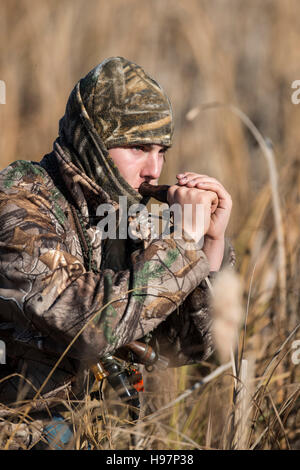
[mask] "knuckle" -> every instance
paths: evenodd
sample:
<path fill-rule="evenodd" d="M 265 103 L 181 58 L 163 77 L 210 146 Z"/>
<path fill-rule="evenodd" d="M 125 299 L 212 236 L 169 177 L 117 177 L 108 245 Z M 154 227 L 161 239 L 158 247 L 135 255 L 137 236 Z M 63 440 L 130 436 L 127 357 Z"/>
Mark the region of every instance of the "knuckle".
<path fill-rule="evenodd" d="M 197 202 L 200 203 L 204 203 L 204 204 L 208 201 L 208 197 L 206 193 L 204 192 L 202 192 L 197 195 Z"/>
<path fill-rule="evenodd" d="M 213 194 L 211 191 L 206 191 L 202 193 L 202 198 L 205 200 L 210 200 L 212 198 Z"/>
<path fill-rule="evenodd" d="M 170 186 L 170 187 L 168 190 L 168 200 L 172 202 L 178 201 L 176 202 L 181 202 L 184 197 L 185 191 L 186 193 L 186 188 L 175 185 L 174 186 Z"/>
<path fill-rule="evenodd" d="M 178 187 L 179 186 L 173 185 L 169 187 L 168 192 L 169 195 L 174 195 Z"/>
<path fill-rule="evenodd" d="M 184 195 L 185 191 L 183 190 L 186 188 L 182 187 L 176 187 L 174 190 L 174 197 L 179 198 L 180 198 Z"/>

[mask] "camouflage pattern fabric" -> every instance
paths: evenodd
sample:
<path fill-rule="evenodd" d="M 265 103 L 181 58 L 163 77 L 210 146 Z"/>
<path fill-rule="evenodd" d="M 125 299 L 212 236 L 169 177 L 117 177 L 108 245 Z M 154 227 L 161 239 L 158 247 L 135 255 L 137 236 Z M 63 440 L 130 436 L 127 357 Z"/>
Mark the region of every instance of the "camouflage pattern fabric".
<path fill-rule="evenodd" d="M 108 196 L 62 155 L 52 153 L 43 159 L 42 164 L 20 161 L 14 163 L 0 173 L 0 272 L 1 338 L 5 338 L 9 370 L 5 375 L 19 373 L 0 383 L 0 402 L 10 406 L 17 402 L 21 404 L 33 398 L 59 357 L 79 333 L 78 337 L 41 392 L 48 393 L 76 375 L 83 388 L 78 390 L 76 382 L 71 397 L 80 398 L 84 392 L 85 384 L 80 375 L 81 370 L 96 362 L 106 353 L 114 353 L 118 348 L 155 330 L 185 299 L 210 271 L 204 254 L 196 243 L 187 253 L 179 240 L 152 240 L 144 250 L 144 242 L 134 243 L 129 240 L 101 240 L 101 235 L 94 223 L 94 204 L 109 200 Z M 84 258 L 70 206 L 74 198 L 81 212 L 87 233 L 91 241 L 93 260 L 99 272 L 87 271 L 84 264 Z M 47 162 L 56 160 L 61 177 L 69 191 L 68 200 L 56 187 L 47 170 Z M 196 335 L 197 345 L 203 340 L 199 331 Z M 202 353 L 193 358 L 199 359 L 205 357 Z"/>
<path fill-rule="evenodd" d="M 106 148 L 130 145 L 142 143 L 147 143 L 170 146 L 173 132 L 172 108 L 168 98 L 158 83 L 147 74 L 140 66 L 121 57 L 107 59 L 89 73 L 85 78 L 80 81 L 80 91 L 82 98 L 82 102 L 91 118 L 97 132 L 101 137 Z"/>
<path fill-rule="evenodd" d="M 120 194 L 127 196 L 129 205 L 140 202 L 142 198 L 123 178 L 108 153 L 109 148 L 136 144 L 149 143 L 170 147 L 173 133 L 173 119 L 171 105 L 165 93 L 157 82 L 144 72 L 141 67 L 121 57 L 114 57 L 106 60 L 92 70 L 76 84 L 69 97 L 64 117 L 60 120 L 58 142 L 62 150 L 75 165 L 107 193 L 111 199 L 117 201 Z"/>
<path fill-rule="evenodd" d="M 42 420 L 35 420 L 35 423 L 27 424 L 23 423 L 18 425 L 17 423 L 12 423 L 8 421 L 4 422 L 0 422 L 0 448 L 3 449 L 8 445 L 8 450 L 26 450 L 31 448 L 40 442 L 42 434 L 43 426 Z M 10 438 L 13 436 L 13 439 Z"/>
<path fill-rule="evenodd" d="M 7 327 L 14 325 L 20 329 L 14 333 L 14 341 L 27 344 L 27 337 L 38 344 L 39 350 L 62 352 L 82 327 L 86 326 L 71 349 L 69 357 L 92 363 L 96 361 L 105 353 L 111 353 L 121 346 L 145 335 L 154 329 L 176 309 L 209 272 L 208 261 L 196 242 L 190 251 L 184 251 L 182 240 L 166 239 L 153 240 L 144 250 L 144 242 L 140 247 L 132 240 L 101 240 L 101 233 L 93 223 L 96 219 L 94 205 L 109 201 L 109 197 L 71 163 L 57 153 L 46 155 L 41 165 L 22 161 L 15 162 L 0 173 L 0 210 L 1 230 L 0 253 L 0 284 L 1 318 Z M 56 160 L 62 179 L 81 212 L 92 247 L 92 260 L 99 272 L 86 271 L 82 251 L 69 202 L 55 186 L 46 169 L 48 160 Z M 105 309 L 101 308 L 113 299 L 115 300 Z M 117 210 L 117 203 L 111 202 Z"/>
<path fill-rule="evenodd" d="M 171 358 L 171 366 L 198 362 L 211 354 L 212 346 L 209 332 L 208 291 L 206 286 L 198 287 L 209 273 L 209 266 L 205 255 L 197 243 L 190 244 L 188 251 L 183 240 L 157 238 L 135 240 L 102 240 L 101 233 L 97 227 L 97 207 L 102 203 L 109 203 L 118 211 L 117 195 L 127 195 L 130 202 L 140 202 L 141 198 L 121 177 L 108 159 L 105 145 L 82 103 L 81 84 L 71 94 L 65 115 L 60 124 L 60 134 L 50 154 L 45 155 L 41 162 L 16 161 L 0 172 L 0 336 L 6 343 L 7 365 L 0 368 L 0 403 L 10 407 L 27 403 L 38 393 L 54 395 L 66 382 L 73 385 L 64 399 L 80 399 L 86 392 L 86 380 L 88 367 L 107 353 L 114 354 L 121 347 L 137 339 L 141 340 L 151 332 L 153 343 Z M 79 216 L 89 252 L 91 264 L 87 264 L 74 213 Z M 138 70 L 119 60 L 129 83 L 133 73 L 143 74 Z M 43 388 L 42 384 L 67 347 L 69 349 Z M 104 73 L 102 67 L 91 73 L 87 83 Z M 192 303 L 193 293 L 197 287 L 197 302 Z M 162 133 L 157 141 L 167 143 Z M 110 131 L 116 142 L 121 137 Z M 163 106 L 152 121 L 156 123 Z M 135 136 L 132 129 L 126 136 Z M 154 82 L 153 89 L 158 92 Z"/>

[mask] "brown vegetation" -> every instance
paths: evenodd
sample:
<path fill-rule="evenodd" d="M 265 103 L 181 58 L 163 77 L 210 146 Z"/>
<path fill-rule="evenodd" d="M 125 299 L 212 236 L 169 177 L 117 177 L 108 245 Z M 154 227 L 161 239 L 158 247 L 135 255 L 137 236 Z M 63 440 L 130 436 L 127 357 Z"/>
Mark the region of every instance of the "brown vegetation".
<path fill-rule="evenodd" d="M 17 159 L 39 160 L 51 149 L 69 93 L 76 81 L 106 57 L 120 55 L 139 63 L 162 84 L 170 97 L 176 117 L 175 142 L 169 153 L 161 183 L 174 182 L 176 173 L 186 170 L 206 173 L 219 179 L 233 196 L 233 214 L 228 233 L 237 251 L 237 268 L 243 287 L 244 324 L 241 330 L 238 366 L 244 361 L 243 374 L 236 378 L 230 369 L 151 419 L 143 421 L 136 428 L 135 449 L 241 448 L 262 449 L 300 448 L 300 365 L 292 364 L 292 342 L 300 338 L 299 322 L 300 248 L 299 244 L 300 200 L 300 108 L 291 103 L 291 83 L 299 77 L 299 27 L 300 7 L 298 0 L 227 0 L 187 0 L 183 2 L 172 0 L 113 0 L 109 2 L 101 0 L 2 0 L 0 4 L 0 79 L 6 82 L 6 105 L 0 105 L 0 169 Z M 88 439 L 93 449 L 130 448 L 125 410 L 115 411 L 112 392 L 105 386 L 104 421 L 92 420 L 93 409 L 90 402 L 69 416 L 77 431 L 76 448 L 85 448 Z M 165 406 L 196 381 L 218 367 L 218 357 L 213 357 L 209 363 L 159 373 L 158 377 L 146 375 L 145 409 L 149 413 Z M 263 136 L 269 139 L 264 148 L 240 116 L 227 106 L 205 106 L 208 102 L 232 105 L 244 112 Z M 241 380 L 245 385 L 242 399 L 235 395 Z M 269 150 L 274 160 L 271 172 L 265 155 Z M 241 410 L 249 414 L 249 420 L 240 421 Z"/>

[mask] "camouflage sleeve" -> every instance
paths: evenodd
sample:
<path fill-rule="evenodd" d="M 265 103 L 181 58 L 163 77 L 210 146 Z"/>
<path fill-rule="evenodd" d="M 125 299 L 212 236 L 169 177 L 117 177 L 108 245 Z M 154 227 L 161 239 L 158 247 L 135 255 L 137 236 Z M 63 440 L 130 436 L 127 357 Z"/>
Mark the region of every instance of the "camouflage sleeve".
<path fill-rule="evenodd" d="M 160 354 L 168 358 L 169 362 L 169 367 L 177 367 L 190 364 L 196 364 L 209 358 L 214 351 L 214 347 L 211 329 L 212 322 L 210 309 L 211 299 L 211 293 L 206 280 L 203 280 L 186 298 L 177 310 L 170 314 L 166 320 L 160 324 L 152 334 L 151 343 Z M 222 264 L 220 269 L 229 266 L 235 266 L 235 252 L 229 240 L 225 238 L 225 250 Z M 211 273 L 208 275 L 209 281 L 213 284 L 216 273 Z"/>
<path fill-rule="evenodd" d="M 73 344 L 68 354 L 73 357 L 92 362 L 99 359 L 104 353 L 111 353 L 120 347 L 134 340 L 142 337 L 163 322 L 174 309 L 178 307 L 208 273 L 208 265 L 206 257 L 198 245 L 194 243 L 187 249 L 182 240 L 166 239 L 156 239 L 144 250 L 139 250 L 133 254 L 131 268 L 117 273 L 108 268 L 97 274 L 85 270 L 81 260 L 70 254 L 55 226 L 54 217 L 49 215 L 51 208 L 47 201 L 38 195 L 24 191 L 13 195 L 2 205 L 0 196 L 0 224 L 1 228 L 0 249 L 0 287 L 1 317 L 39 333 L 42 337 L 52 339 L 66 347 L 73 341 Z"/>

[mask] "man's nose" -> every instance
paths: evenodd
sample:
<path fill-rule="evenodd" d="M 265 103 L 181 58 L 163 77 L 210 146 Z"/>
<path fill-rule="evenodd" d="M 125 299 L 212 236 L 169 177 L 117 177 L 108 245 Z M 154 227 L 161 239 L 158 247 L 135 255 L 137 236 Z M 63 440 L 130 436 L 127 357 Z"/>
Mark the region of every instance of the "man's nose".
<path fill-rule="evenodd" d="M 149 154 L 146 159 L 145 164 L 142 169 L 141 173 L 141 177 L 147 177 L 151 179 L 158 179 L 160 175 L 161 171 L 161 165 L 159 159 L 159 155 L 155 153 L 149 153 Z"/>

